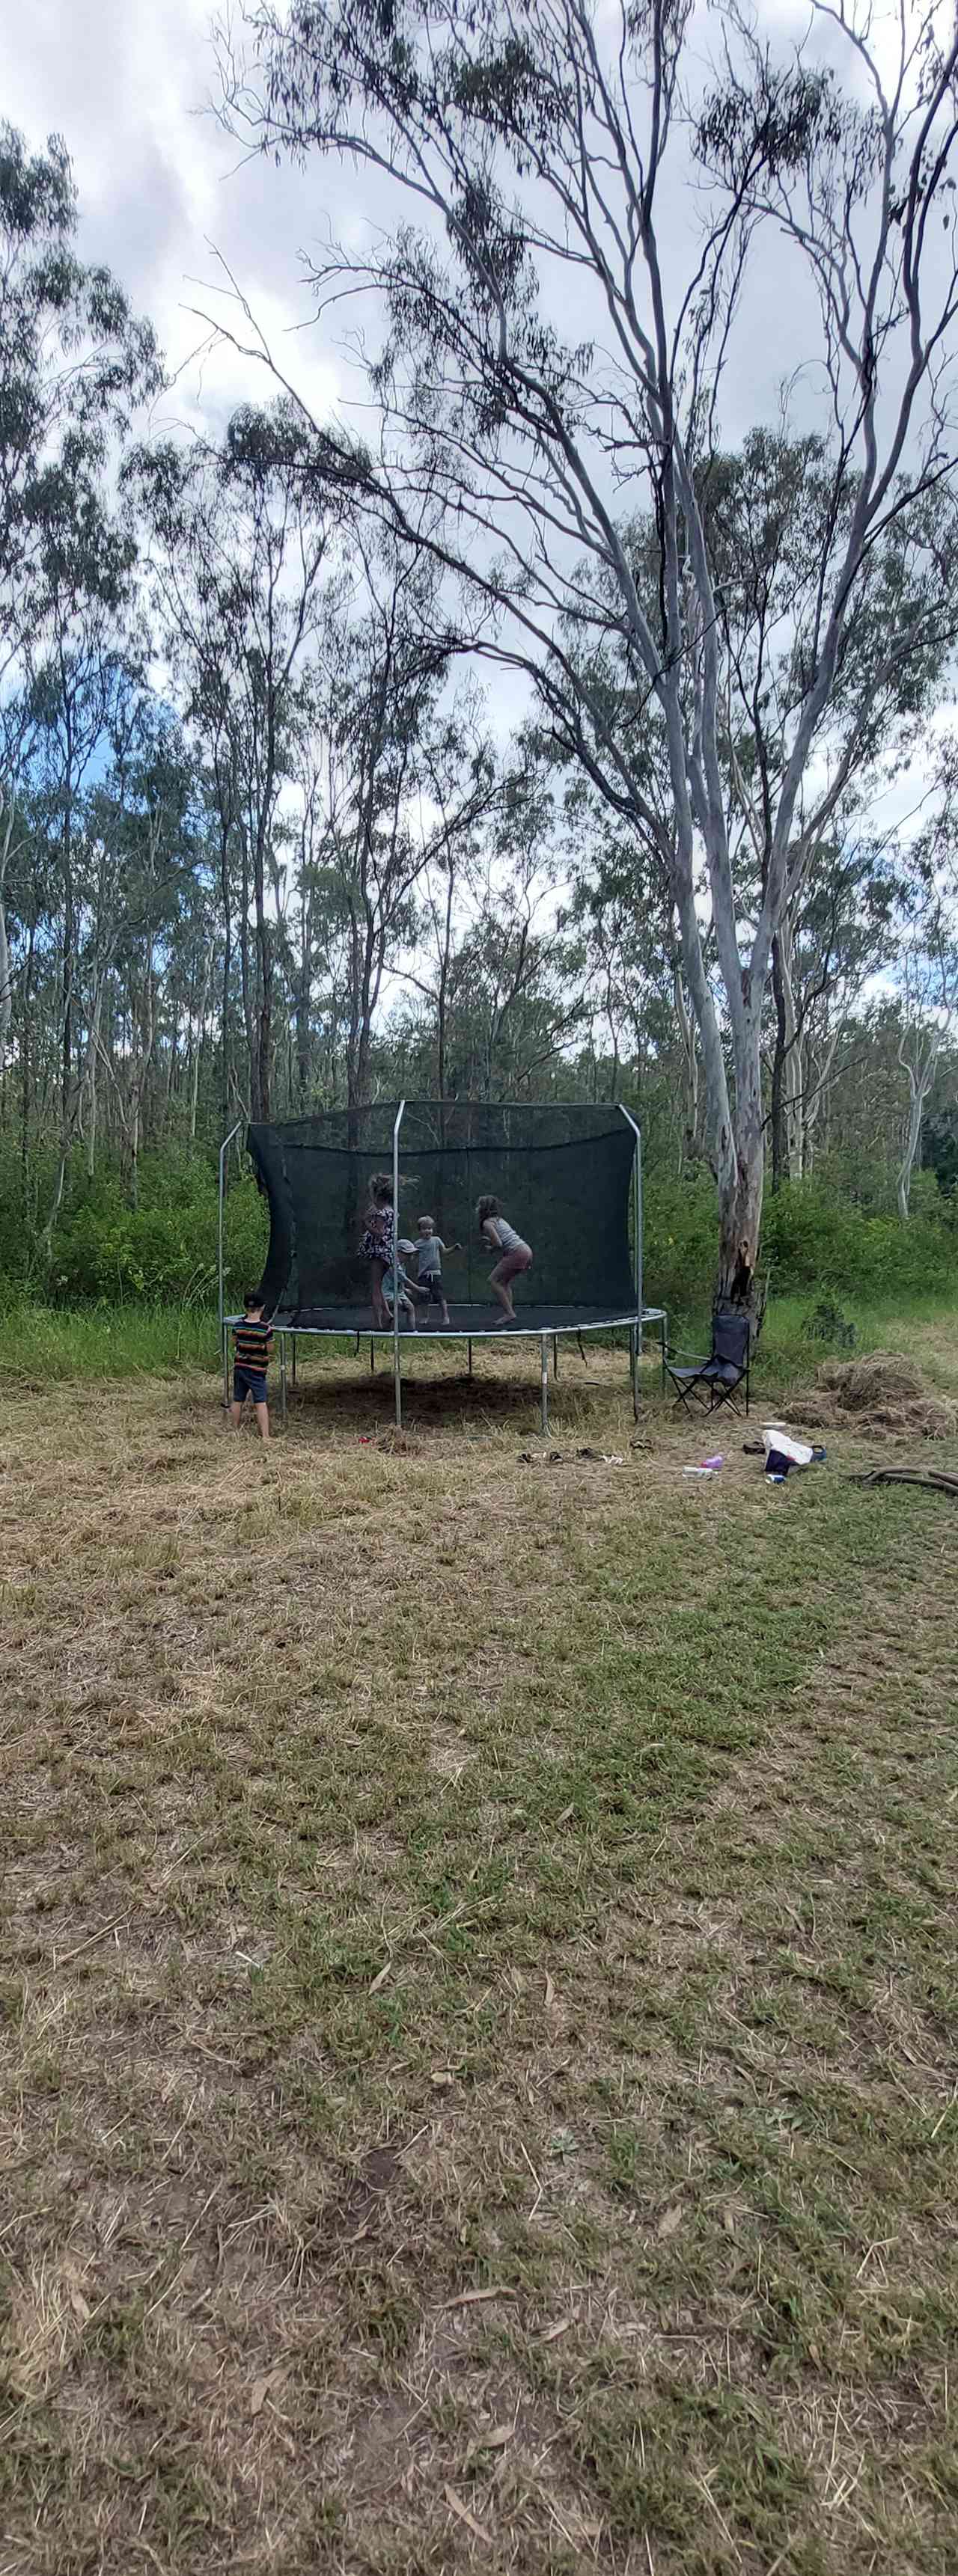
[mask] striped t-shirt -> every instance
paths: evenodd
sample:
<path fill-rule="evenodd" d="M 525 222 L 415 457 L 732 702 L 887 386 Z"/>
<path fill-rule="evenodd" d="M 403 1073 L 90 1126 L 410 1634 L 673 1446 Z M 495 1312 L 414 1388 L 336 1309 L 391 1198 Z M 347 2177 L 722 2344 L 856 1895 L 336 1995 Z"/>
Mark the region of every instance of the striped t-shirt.
<path fill-rule="evenodd" d="M 246 1316 L 234 1328 L 234 1358 L 237 1366 L 256 1373 L 265 1373 L 268 1364 L 273 1338 L 273 1327 L 264 1320 L 253 1320 Z"/>

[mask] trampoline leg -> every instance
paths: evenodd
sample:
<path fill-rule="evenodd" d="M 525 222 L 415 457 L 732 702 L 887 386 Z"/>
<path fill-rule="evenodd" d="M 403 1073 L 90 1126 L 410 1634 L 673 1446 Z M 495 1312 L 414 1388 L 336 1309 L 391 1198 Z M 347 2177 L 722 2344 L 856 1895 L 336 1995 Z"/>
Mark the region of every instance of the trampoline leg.
<path fill-rule="evenodd" d="M 292 1341 L 292 1386 L 295 1391 L 297 1382 L 297 1340 L 294 1334 Z"/>
<path fill-rule="evenodd" d="M 375 1374 L 374 1337 L 370 1334 L 369 1354 L 370 1352 L 370 1373 Z"/>
<path fill-rule="evenodd" d="M 558 1340 L 557 1336 L 553 1336 L 553 1369 L 554 1379 L 558 1381 L 559 1373 L 558 1350 Z"/>
<path fill-rule="evenodd" d="M 401 1363 L 401 1345 L 398 1335 L 394 1338 L 394 1380 L 395 1402 L 395 1419 L 397 1428 L 401 1428 L 402 1422 Z"/>
<path fill-rule="evenodd" d="M 639 1348 L 637 1327 L 633 1325 L 630 1329 L 630 1360 L 633 1413 L 636 1423 L 639 1418 L 638 1387 L 638 1358 Z"/>
<path fill-rule="evenodd" d="M 663 1392 L 666 1388 L 667 1326 L 667 1315 L 663 1309 L 660 1327 L 661 1337 L 661 1380 Z"/>
<path fill-rule="evenodd" d="M 355 1356 L 359 1357 L 361 1342 L 361 1335 L 358 1329 L 355 1335 Z"/>
<path fill-rule="evenodd" d="M 548 1405 L 548 1348 L 547 1339 L 544 1334 L 541 1338 L 541 1427 L 543 1435 L 547 1435 L 549 1426 Z"/>
<path fill-rule="evenodd" d="M 473 1372 L 473 1347 L 471 1336 L 468 1341 L 468 1376 L 471 1381 Z"/>
<path fill-rule="evenodd" d="M 286 1335 L 280 1334 L 280 1371 L 281 1417 L 282 1425 L 285 1431 L 287 1419 L 287 1370 Z"/>

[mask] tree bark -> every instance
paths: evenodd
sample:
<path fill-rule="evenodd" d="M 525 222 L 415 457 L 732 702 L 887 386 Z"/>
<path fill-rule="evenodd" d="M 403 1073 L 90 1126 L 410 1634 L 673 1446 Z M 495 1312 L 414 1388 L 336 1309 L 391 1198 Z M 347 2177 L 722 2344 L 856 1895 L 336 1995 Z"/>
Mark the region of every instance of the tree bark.
<path fill-rule="evenodd" d="M 12 979 L 8 933 L 2 882 L 0 882 L 0 1067 L 5 1066 L 12 1014 Z"/>
<path fill-rule="evenodd" d="M 750 1314 L 754 1320 L 756 1313 L 754 1285 L 761 1226 L 764 1180 L 764 1137 L 759 1029 L 750 1012 L 747 1027 L 736 1053 L 736 1088 L 734 1134 L 730 1140 L 731 1154 L 725 1157 L 718 1173 L 719 1217 L 719 1270 L 717 1288 L 719 1302 Z"/>
<path fill-rule="evenodd" d="M 770 1119 L 771 1135 L 771 1187 L 773 1196 L 790 1177 L 790 1167 L 786 1101 L 786 1071 L 789 1040 L 780 935 L 776 934 L 772 943 L 772 982 L 775 1013 L 775 1033 L 771 1085 Z"/>
<path fill-rule="evenodd" d="M 261 831 L 257 830 L 254 843 L 254 891 L 259 1009 L 256 1036 L 256 1080 L 255 1093 L 258 1103 L 255 1115 L 266 1122 L 270 1116 L 272 1031 L 272 1003 L 273 975 L 270 927 L 265 914 L 264 885 L 264 851 Z"/>
<path fill-rule="evenodd" d="M 241 824 L 242 876 L 241 899 L 239 913 L 239 937 L 242 1007 L 247 1046 L 251 1118 L 256 1122 L 261 1116 L 256 1035 L 250 980 L 248 920 L 249 894 L 248 842 L 245 829 Z"/>
<path fill-rule="evenodd" d="M 30 1041 L 31 1037 L 36 933 L 36 917 L 34 911 L 30 921 L 23 991 L 23 1014 L 21 1046 L 21 1200 L 24 1219 L 30 1219 L 30 1121 L 32 1070 Z"/>
<path fill-rule="evenodd" d="M 5 888 L 15 817 L 15 803 L 8 797 L 3 815 L 2 842 L 0 846 L 0 1070 L 5 1068 L 12 1014 L 13 993 L 11 964 L 5 900 Z"/>
<path fill-rule="evenodd" d="M 191 1075 L 189 1129 L 191 1143 L 195 1144 L 197 1123 L 199 1075 L 203 1048 L 213 959 L 214 939 L 211 931 L 205 950 L 202 981 L 200 995 L 197 1026 L 195 1031 Z M 223 1135 L 227 1131 L 224 1122 Z"/>
<path fill-rule="evenodd" d="M 685 1144 L 686 1154 L 695 1156 L 700 1146 L 699 1058 L 696 1028 L 693 1017 L 687 1006 L 680 961 L 677 956 L 673 961 L 673 999 L 680 1036 L 686 1088 L 686 1117 Z M 642 1060 L 638 1028 L 636 1034 L 636 1065 Z"/>
<path fill-rule="evenodd" d="M 909 1087 L 909 1112 L 904 1149 L 898 1175 L 897 1186 L 898 1211 L 902 1222 L 907 1222 L 910 1214 L 910 1192 L 914 1168 L 919 1150 L 924 1107 L 934 1068 L 933 1062 L 926 1080 L 908 1067 Z"/>

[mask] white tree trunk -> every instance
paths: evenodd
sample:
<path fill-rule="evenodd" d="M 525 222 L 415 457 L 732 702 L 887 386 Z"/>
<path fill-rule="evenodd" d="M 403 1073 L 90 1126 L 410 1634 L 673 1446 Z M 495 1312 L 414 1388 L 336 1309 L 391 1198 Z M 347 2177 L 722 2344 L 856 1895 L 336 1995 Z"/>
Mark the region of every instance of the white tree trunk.
<path fill-rule="evenodd" d="M 191 1072 L 190 1111 L 190 1141 L 195 1143 L 197 1122 L 199 1073 L 205 1030 L 213 956 L 213 938 L 211 934 L 205 951 L 203 976 L 198 1013 L 198 1024 L 195 1031 Z"/>
<path fill-rule="evenodd" d="M 12 797 L 4 799 L 0 791 L 0 812 L 3 818 L 0 833 L 0 1074 L 5 1066 L 12 1015 L 13 987 L 5 897 L 6 880 L 9 864 L 16 809 Z"/>
<path fill-rule="evenodd" d="M 12 977 L 9 944 L 2 878 L 0 878 L 0 1071 L 5 1064 L 12 1017 Z"/>
<path fill-rule="evenodd" d="M 925 1057 L 917 1067 L 907 1066 L 909 1086 L 909 1111 L 904 1148 L 898 1175 L 897 1191 L 899 1215 L 904 1223 L 910 1216 L 910 1193 L 915 1163 L 919 1150 L 925 1100 L 931 1087 L 938 1049 L 936 1045 L 929 1059 Z"/>

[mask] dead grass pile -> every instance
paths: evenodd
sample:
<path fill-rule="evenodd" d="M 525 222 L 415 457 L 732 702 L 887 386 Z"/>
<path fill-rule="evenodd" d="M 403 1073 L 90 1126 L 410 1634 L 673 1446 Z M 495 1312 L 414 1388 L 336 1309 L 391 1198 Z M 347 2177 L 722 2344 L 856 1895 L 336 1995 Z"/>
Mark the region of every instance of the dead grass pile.
<path fill-rule="evenodd" d="M 930 1389 L 918 1364 L 902 1354 L 877 1352 L 848 1361 L 829 1360 L 818 1369 L 815 1388 L 802 1404 L 802 1421 L 810 1427 L 841 1428 L 942 1439 L 958 1432 L 958 1406 Z"/>

